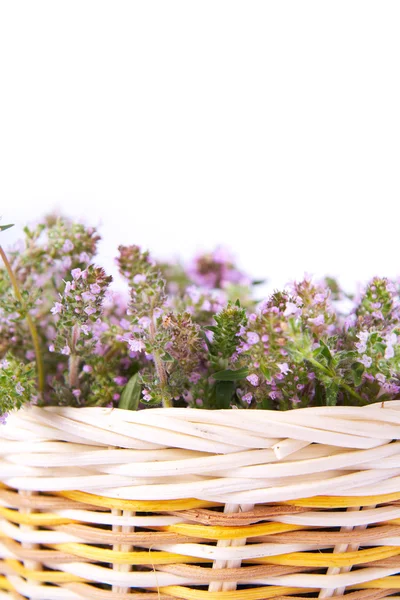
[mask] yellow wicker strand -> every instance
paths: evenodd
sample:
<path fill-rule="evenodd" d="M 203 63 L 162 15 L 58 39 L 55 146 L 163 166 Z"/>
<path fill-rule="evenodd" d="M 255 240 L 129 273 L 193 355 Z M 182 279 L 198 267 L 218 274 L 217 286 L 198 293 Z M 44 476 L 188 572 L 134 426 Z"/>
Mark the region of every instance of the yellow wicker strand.
<path fill-rule="evenodd" d="M 292 500 L 282 502 L 282 504 L 310 508 L 344 508 L 383 504 L 400 500 L 400 492 L 387 494 L 366 496 L 317 496 L 309 498 Z"/>
<path fill-rule="evenodd" d="M 373 588 L 380 589 L 400 589 L 400 576 L 392 575 L 394 576 L 386 577 L 358 584 L 349 586 L 345 589 L 369 589 Z"/>
<path fill-rule="evenodd" d="M 56 495 L 87 504 L 113 509 L 130 510 L 138 512 L 156 512 L 184 510 L 221 506 L 221 503 L 210 502 L 194 499 L 162 500 L 142 500 L 138 501 L 134 500 L 125 500 L 117 498 L 110 498 L 94 494 L 90 494 L 86 492 L 74 491 L 59 491 Z"/>
<path fill-rule="evenodd" d="M 305 529 L 305 526 L 278 523 L 272 522 L 254 525 L 233 527 L 229 526 L 213 526 L 190 524 L 181 523 L 158 528 L 161 530 L 176 533 L 187 536 L 212 540 L 240 539 L 245 538 L 255 537 L 263 535 L 272 535 L 278 533 L 284 533 L 290 531 L 296 531 Z"/>
<path fill-rule="evenodd" d="M 158 589 L 159 591 L 177 598 L 185 600 L 263 600 L 268 598 L 272 598 L 285 595 L 291 595 L 300 593 L 304 593 L 304 588 L 286 587 L 276 586 L 260 587 L 249 589 L 245 589 L 230 591 L 213 592 L 211 597 L 208 590 L 201 590 L 188 588 L 181 586 L 165 586 Z M 318 591 L 315 589 L 307 589 L 307 593 Z"/>
<path fill-rule="evenodd" d="M 323 553 L 297 552 L 257 559 L 257 564 L 267 564 L 287 566 L 335 567 L 352 566 L 400 555 L 400 547 L 390 546 L 383 546 L 359 551 L 338 553 Z"/>
<path fill-rule="evenodd" d="M 14 591 L 15 589 L 6 577 L 0 575 L 0 589 L 10 591 Z"/>
<path fill-rule="evenodd" d="M 82 582 L 89 581 L 84 578 L 60 571 L 35 571 L 25 568 L 19 561 L 12 559 L 6 559 L 4 562 L 17 574 L 27 579 L 45 583 L 59 583 Z"/>
<path fill-rule="evenodd" d="M 53 526 L 74 523 L 75 521 L 49 513 L 37 513 L 25 514 L 4 507 L 0 507 L 0 515 L 9 521 L 20 524 L 36 526 Z"/>
<path fill-rule="evenodd" d="M 78 557 L 96 561 L 117 564 L 142 565 L 155 565 L 179 563 L 211 563 L 212 559 L 201 559 L 178 554 L 160 551 L 153 551 L 125 552 L 105 549 L 100 547 L 96 547 L 78 543 L 65 543 L 61 544 L 51 545 L 52 548 L 74 555 Z"/>

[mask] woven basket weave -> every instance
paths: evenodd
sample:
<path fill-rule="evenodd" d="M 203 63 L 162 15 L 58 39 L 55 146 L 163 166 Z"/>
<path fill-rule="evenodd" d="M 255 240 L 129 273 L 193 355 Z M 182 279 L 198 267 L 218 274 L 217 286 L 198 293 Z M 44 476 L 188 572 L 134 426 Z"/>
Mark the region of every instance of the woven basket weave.
<path fill-rule="evenodd" d="M 177 598 L 192 600 L 249 600 L 343 596 L 350 600 L 376 599 L 400 593 L 400 441 L 400 401 L 364 407 L 322 407 L 281 412 L 259 411 L 211 411 L 191 409 L 155 409 L 136 412 L 98 408 L 28 408 L 13 414 L 0 430 L 0 600 L 31 598 L 39 600 L 170 600 Z"/>

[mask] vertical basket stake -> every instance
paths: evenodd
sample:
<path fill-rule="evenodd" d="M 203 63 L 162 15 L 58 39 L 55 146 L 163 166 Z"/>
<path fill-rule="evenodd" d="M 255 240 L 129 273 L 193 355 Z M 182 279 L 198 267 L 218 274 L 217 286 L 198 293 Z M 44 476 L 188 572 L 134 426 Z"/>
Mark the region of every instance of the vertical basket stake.
<path fill-rule="evenodd" d="M 208 592 L 230 591 L 236 590 L 237 583 L 233 582 L 228 582 L 216 581 L 209 584 Z M 224 513 L 230 514 L 252 510 L 255 506 L 252 504 L 231 504 L 227 503 L 224 508 Z M 212 568 L 214 569 L 235 568 L 240 567 L 241 563 L 241 559 L 235 560 L 224 560 L 220 559 L 214 561 Z M 243 539 L 227 540 L 219 540 L 217 543 L 217 547 L 223 547 L 244 546 L 247 540 L 244 537 Z"/>

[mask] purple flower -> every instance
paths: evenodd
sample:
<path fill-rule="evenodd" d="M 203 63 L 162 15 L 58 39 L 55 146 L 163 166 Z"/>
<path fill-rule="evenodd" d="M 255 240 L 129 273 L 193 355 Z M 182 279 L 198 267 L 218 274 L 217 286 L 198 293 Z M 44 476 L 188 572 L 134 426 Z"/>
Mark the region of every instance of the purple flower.
<path fill-rule="evenodd" d="M 133 278 L 133 282 L 136 284 L 142 283 L 142 282 L 146 281 L 147 276 L 144 274 L 136 274 Z"/>
<path fill-rule="evenodd" d="M 73 394 L 75 398 L 79 399 L 79 398 L 81 395 L 81 390 L 79 389 L 73 389 L 72 391 L 72 395 Z"/>
<path fill-rule="evenodd" d="M 145 316 L 143 317 L 141 317 L 138 321 L 139 324 L 143 329 L 147 329 L 149 326 L 151 322 L 151 320 L 149 317 Z M 122 321 L 121 324 L 122 326 Z"/>
<path fill-rule="evenodd" d="M 251 393 L 247 393 L 242 397 L 242 401 L 247 402 L 245 403 L 250 404 L 252 400 L 253 396 Z"/>
<path fill-rule="evenodd" d="M 71 274 L 74 280 L 77 280 L 81 278 L 82 274 L 82 270 L 80 268 L 76 268 L 71 271 Z"/>
<path fill-rule="evenodd" d="M 0 425 L 4 425 L 6 424 L 7 416 L 8 418 L 8 413 L 4 413 L 0 414 Z"/>
<path fill-rule="evenodd" d="M 74 249 L 74 245 L 71 240 L 67 239 L 64 243 L 62 249 L 63 252 L 66 253 L 70 252 Z"/>
<path fill-rule="evenodd" d="M 390 359 L 394 357 L 394 355 L 395 355 L 393 346 L 390 344 L 389 343 L 386 347 L 385 353 L 384 356 L 385 359 Z"/>
<path fill-rule="evenodd" d="M 256 387 L 259 385 L 259 377 L 255 374 L 251 374 L 246 377 L 246 378 L 251 384 L 252 385 Z"/>
<path fill-rule="evenodd" d="M 87 324 L 83 324 L 81 327 L 81 331 L 86 335 L 89 335 L 90 333 L 90 329 L 88 325 Z"/>
<path fill-rule="evenodd" d="M 117 385 L 122 386 L 126 384 L 127 382 L 127 378 L 122 376 L 118 376 L 114 378 L 114 381 Z"/>
<path fill-rule="evenodd" d="M 377 381 L 378 381 L 382 384 L 384 384 L 386 380 L 386 378 L 382 373 L 378 373 L 375 377 Z"/>
<path fill-rule="evenodd" d="M 149 390 L 145 389 L 143 389 L 142 392 L 143 398 L 146 402 L 151 401 L 152 398 L 150 393 Z"/>
<path fill-rule="evenodd" d="M 93 368 L 89 365 L 84 365 L 82 371 L 83 369 L 83 372 L 87 373 L 91 373 L 93 370 Z"/>
<path fill-rule="evenodd" d="M 200 373 L 196 372 L 192 372 L 189 377 L 189 381 L 192 383 L 196 384 L 200 379 L 201 377 Z"/>
<path fill-rule="evenodd" d="M 324 293 L 318 293 L 316 294 L 315 295 L 312 303 L 313 305 L 325 302 L 326 296 Z"/>
<path fill-rule="evenodd" d="M 312 324 L 316 326 L 320 326 L 324 324 L 325 322 L 325 318 L 323 314 L 321 314 L 314 318 L 309 318 L 309 322 Z"/>
<path fill-rule="evenodd" d="M 134 338 L 128 340 L 128 344 L 131 351 L 136 352 L 140 352 L 145 349 L 145 345 L 143 341 Z"/>
<path fill-rule="evenodd" d="M 247 332 L 247 340 L 248 344 L 253 345 L 257 344 L 260 340 L 260 339 L 259 335 L 255 332 Z"/>
<path fill-rule="evenodd" d="M 84 309 L 84 312 L 89 316 L 95 313 L 96 311 L 95 307 L 89 306 Z"/>
<path fill-rule="evenodd" d="M 67 345 L 65 345 L 61 351 L 61 354 L 68 356 L 71 354 L 71 350 L 69 346 Z"/>
<path fill-rule="evenodd" d="M 367 331 L 362 331 L 357 334 L 357 336 L 360 341 L 360 342 L 355 344 L 356 347 L 358 351 L 358 353 L 362 354 L 366 351 L 369 334 Z"/>
<path fill-rule="evenodd" d="M 345 331 L 348 331 L 348 329 L 355 326 L 357 319 L 356 315 L 354 313 L 350 315 L 345 319 L 344 324 Z"/>
<path fill-rule="evenodd" d="M 285 375 L 289 372 L 289 367 L 287 363 L 286 362 L 284 363 L 278 363 L 277 367 L 278 366 L 282 374 Z"/>
<path fill-rule="evenodd" d="M 372 358 L 365 354 L 358 360 L 367 368 L 369 368 L 371 366 L 372 362 Z"/>
<path fill-rule="evenodd" d="M 25 389 L 20 382 L 18 382 L 15 387 L 15 390 L 18 395 L 22 395 L 25 390 Z"/>
<path fill-rule="evenodd" d="M 95 297 L 91 292 L 85 291 L 86 292 L 82 292 L 81 296 L 85 302 L 90 302 L 95 300 Z"/>
<path fill-rule="evenodd" d="M 90 290 L 92 294 L 97 295 L 101 292 L 101 287 L 96 283 L 90 285 Z"/>
<path fill-rule="evenodd" d="M 283 316 L 287 317 L 292 315 L 296 317 L 300 316 L 302 312 L 301 308 L 294 303 L 292 302 L 287 302 L 286 304 L 286 308 L 283 314 Z"/>
<path fill-rule="evenodd" d="M 89 263 L 90 261 L 90 257 L 87 252 L 82 252 L 79 256 L 79 261 L 83 263 Z"/>
<path fill-rule="evenodd" d="M 56 301 L 53 307 L 52 307 L 50 312 L 54 315 L 58 314 L 62 314 L 61 313 L 63 309 L 63 305 L 61 303 L 57 302 Z"/>

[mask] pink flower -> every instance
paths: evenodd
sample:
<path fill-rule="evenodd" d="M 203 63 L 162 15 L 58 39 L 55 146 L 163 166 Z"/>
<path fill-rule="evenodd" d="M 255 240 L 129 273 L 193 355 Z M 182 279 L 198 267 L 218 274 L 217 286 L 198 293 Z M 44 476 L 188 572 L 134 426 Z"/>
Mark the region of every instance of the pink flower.
<path fill-rule="evenodd" d="M 127 378 L 122 376 L 118 376 L 114 378 L 114 381 L 117 385 L 122 386 L 126 384 L 127 382 Z"/>
<path fill-rule="evenodd" d="M 50 352 L 55 352 L 55 348 L 54 344 L 50 344 L 48 348 Z"/>
<path fill-rule="evenodd" d="M 82 332 L 86 335 L 89 335 L 90 333 L 90 329 L 88 325 L 84 324 L 81 327 Z"/>
<path fill-rule="evenodd" d="M 56 302 L 50 312 L 54 315 L 58 314 L 62 314 L 61 313 L 63 309 L 63 305 L 61 303 L 57 302 Z"/>
<path fill-rule="evenodd" d="M 196 383 L 200 380 L 201 376 L 198 372 L 192 372 L 189 377 L 189 381 L 192 383 Z"/>
<path fill-rule="evenodd" d="M 142 340 L 134 339 L 130 339 L 129 341 L 128 339 L 128 344 L 131 351 L 136 352 L 140 352 L 145 349 L 145 345 L 143 341 Z"/>
<path fill-rule="evenodd" d="M 67 296 L 69 295 L 72 288 L 72 285 L 70 281 L 67 281 L 65 284 L 64 295 Z"/>
<path fill-rule="evenodd" d="M 289 367 L 287 363 L 286 362 L 284 363 L 278 363 L 278 366 L 282 374 L 285 375 L 289 372 Z"/>
<path fill-rule="evenodd" d="M 358 351 L 358 353 L 362 354 L 366 351 L 369 334 L 367 331 L 362 331 L 356 335 L 359 338 L 360 342 L 355 344 L 356 347 Z"/>
<path fill-rule="evenodd" d="M 101 291 L 101 287 L 96 283 L 90 285 L 90 290 L 92 294 L 96 295 L 100 293 Z"/>
<path fill-rule="evenodd" d="M 143 317 L 141 317 L 138 322 L 141 327 L 145 329 L 146 329 L 149 327 L 151 320 L 149 317 L 145 316 Z M 121 320 L 121 324 L 122 326 L 122 322 Z"/>
<path fill-rule="evenodd" d="M 259 385 L 259 377 L 255 374 L 251 374 L 246 377 L 246 378 L 251 384 L 252 385 L 256 387 Z"/>
<path fill-rule="evenodd" d="M 149 391 L 150 390 L 144 389 L 142 391 L 143 399 L 148 402 L 149 401 L 152 399 L 151 395 Z"/>
<path fill-rule="evenodd" d="M 371 366 L 372 362 L 372 358 L 365 354 L 363 355 L 362 355 L 361 359 L 359 359 L 362 364 L 367 368 L 368 368 Z"/>
<path fill-rule="evenodd" d="M 136 284 L 141 283 L 147 280 L 145 279 L 147 278 L 145 274 L 138 274 L 133 277 L 133 282 Z"/>
<path fill-rule="evenodd" d="M 25 389 L 20 382 L 18 382 L 15 387 L 15 390 L 18 395 L 22 395 L 22 394 L 25 390 Z"/>
<path fill-rule="evenodd" d="M 242 397 L 242 401 L 247 402 L 245 403 L 250 404 L 252 400 L 253 396 L 251 393 L 247 393 Z"/>
<path fill-rule="evenodd" d="M 67 239 L 64 243 L 62 249 L 63 252 L 66 253 L 70 252 L 74 249 L 74 245 L 71 240 Z"/>
<path fill-rule="evenodd" d="M 312 303 L 314 305 L 319 303 L 323 303 L 325 301 L 326 297 L 324 293 L 317 293 L 316 295 L 315 293 L 314 299 Z"/>
<path fill-rule="evenodd" d="M 72 395 L 73 394 L 75 398 L 79 399 L 79 398 L 81 395 L 81 390 L 79 389 L 73 389 L 72 391 Z"/>
<path fill-rule="evenodd" d="M 96 311 L 96 309 L 90 306 L 89 306 L 84 309 L 84 312 L 89 316 L 95 313 Z"/>
<path fill-rule="evenodd" d="M 86 291 L 81 294 L 81 295 L 84 301 L 86 302 L 90 302 L 95 300 L 95 296 L 90 292 Z"/>
<path fill-rule="evenodd" d="M 387 359 L 393 358 L 394 356 L 395 355 L 393 346 L 389 343 L 388 344 L 385 351 L 384 358 Z"/>
<path fill-rule="evenodd" d="M 253 345 L 257 344 L 260 340 L 260 339 L 259 335 L 255 332 L 247 332 L 247 340 L 248 344 Z"/>
<path fill-rule="evenodd" d="M 71 274 L 74 280 L 78 280 L 82 275 L 82 270 L 80 268 L 76 268 L 71 271 Z"/>
<path fill-rule="evenodd" d="M 287 317 L 292 315 L 298 318 L 301 314 L 301 308 L 294 303 L 292 302 L 287 302 L 286 304 L 286 308 L 283 314 L 283 316 Z"/>
<path fill-rule="evenodd" d="M 89 365 L 84 365 L 82 371 L 83 369 L 83 372 L 87 373 L 91 373 L 93 370 L 93 368 Z"/>
<path fill-rule="evenodd" d="M 89 263 L 90 261 L 90 257 L 86 252 L 82 252 L 79 256 L 79 261 L 83 263 Z"/>
<path fill-rule="evenodd" d="M 71 354 L 71 350 L 69 346 L 67 345 L 66 344 L 62 350 L 61 349 L 61 354 L 68 356 Z"/>
<path fill-rule="evenodd" d="M 321 314 L 314 318 L 309 318 L 309 322 L 312 324 L 316 326 L 320 326 L 324 324 L 325 322 L 325 318 L 323 314 Z"/>

